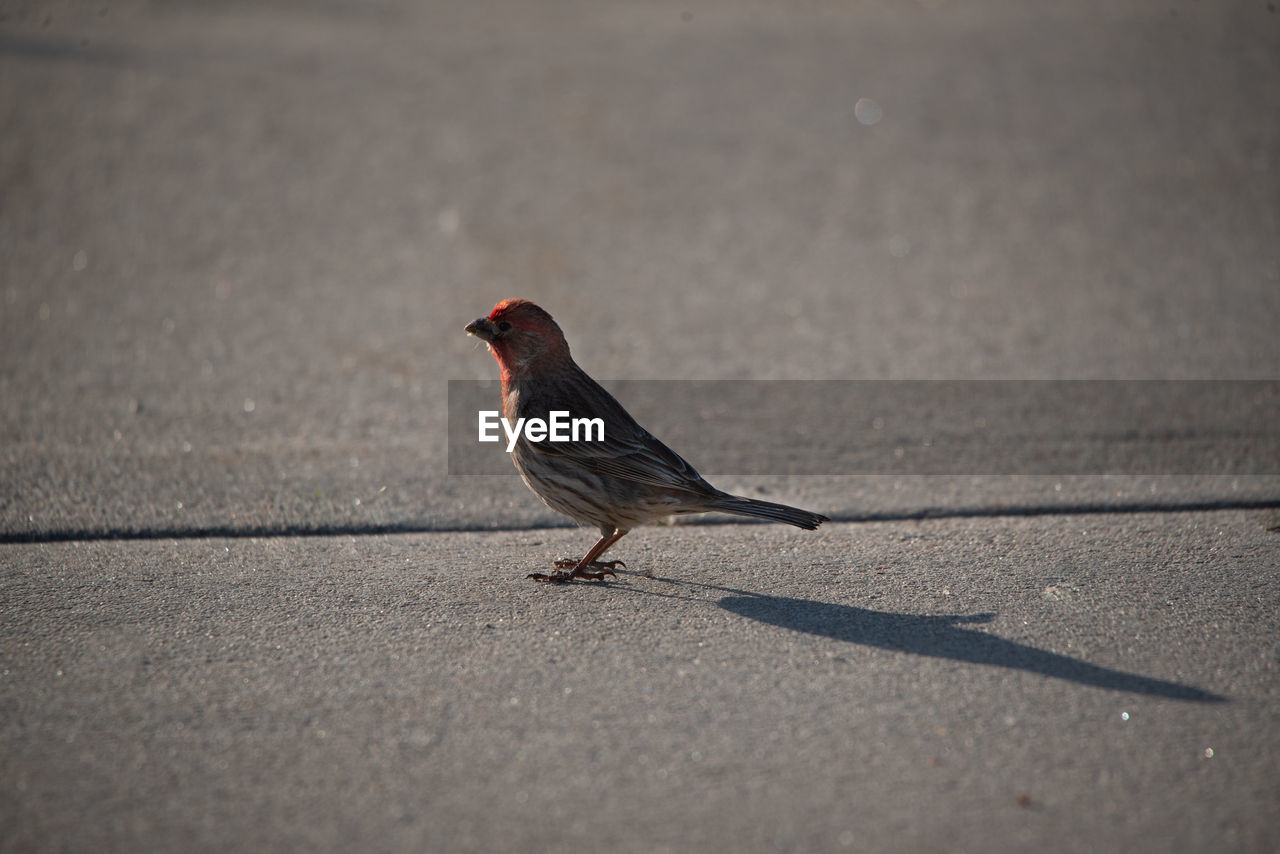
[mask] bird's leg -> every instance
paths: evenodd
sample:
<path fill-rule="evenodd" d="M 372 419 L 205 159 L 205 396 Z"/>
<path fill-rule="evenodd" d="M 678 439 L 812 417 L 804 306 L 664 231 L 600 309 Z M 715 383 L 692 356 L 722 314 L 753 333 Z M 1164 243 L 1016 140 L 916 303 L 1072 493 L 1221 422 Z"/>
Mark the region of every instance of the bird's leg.
<path fill-rule="evenodd" d="M 566 583 L 575 578 L 603 581 L 606 575 L 617 577 L 612 570 L 619 565 L 626 566 L 622 561 L 611 561 L 603 562 L 595 560 L 628 531 L 615 529 L 612 533 L 604 534 L 580 561 L 565 560 L 556 561 L 555 565 L 564 569 L 573 568 L 570 572 L 561 571 L 550 574 L 531 573 L 527 577 L 540 582 Z"/>

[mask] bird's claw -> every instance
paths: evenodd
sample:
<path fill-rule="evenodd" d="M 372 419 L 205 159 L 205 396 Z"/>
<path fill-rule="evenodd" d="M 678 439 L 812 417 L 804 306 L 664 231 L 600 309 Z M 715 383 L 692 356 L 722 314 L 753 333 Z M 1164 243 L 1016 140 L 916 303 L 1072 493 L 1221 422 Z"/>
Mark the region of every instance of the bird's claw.
<path fill-rule="evenodd" d="M 606 575 L 616 578 L 616 573 L 607 568 L 600 571 L 594 572 L 583 570 L 571 574 L 571 577 L 577 577 L 591 580 L 604 581 Z"/>
<path fill-rule="evenodd" d="M 576 578 L 598 581 L 604 581 L 606 576 L 618 577 L 613 569 L 618 566 L 626 566 L 622 561 L 593 562 L 580 567 L 577 561 L 564 559 L 555 561 L 555 566 L 573 571 L 568 572 L 562 571 L 549 574 L 539 573 L 531 573 L 526 577 L 542 583 L 556 583 L 561 584 L 568 583 Z"/>
<path fill-rule="evenodd" d="M 609 561 L 592 561 L 585 566 L 597 570 L 612 570 L 620 566 L 625 568 L 626 564 L 620 560 L 613 560 Z M 553 562 L 556 567 L 562 569 L 572 569 L 578 567 L 578 561 L 571 559 L 560 559 Z"/>
<path fill-rule="evenodd" d="M 534 580 L 541 583 L 568 583 L 572 577 L 570 573 L 564 572 L 557 572 L 552 574 L 536 573 L 527 574 L 527 578 Z"/>

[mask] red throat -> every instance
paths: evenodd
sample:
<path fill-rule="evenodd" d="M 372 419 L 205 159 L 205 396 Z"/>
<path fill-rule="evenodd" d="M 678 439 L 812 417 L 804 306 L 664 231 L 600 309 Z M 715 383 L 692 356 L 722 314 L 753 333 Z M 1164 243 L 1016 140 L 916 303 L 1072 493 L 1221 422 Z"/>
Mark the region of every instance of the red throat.
<path fill-rule="evenodd" d="M 498 363 L 500 370 L 500 376 L 502 392 L 504 396 L 509 388 L 512 376 L 511 371 L 498 344 L 492 342 L 489 346 L 490 351 Z"/>

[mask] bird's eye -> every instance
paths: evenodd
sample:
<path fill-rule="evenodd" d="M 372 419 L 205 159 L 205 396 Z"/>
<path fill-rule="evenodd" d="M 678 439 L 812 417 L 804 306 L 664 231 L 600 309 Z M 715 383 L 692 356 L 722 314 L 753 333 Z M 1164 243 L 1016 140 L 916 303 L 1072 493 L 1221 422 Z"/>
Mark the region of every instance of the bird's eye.
<path fill-rule="evenodd" d="M 511 327 L 511 323 L 504 320 L 504 321 L 499 322 L 498 327 L 499 331 L 508 331 Z"/>

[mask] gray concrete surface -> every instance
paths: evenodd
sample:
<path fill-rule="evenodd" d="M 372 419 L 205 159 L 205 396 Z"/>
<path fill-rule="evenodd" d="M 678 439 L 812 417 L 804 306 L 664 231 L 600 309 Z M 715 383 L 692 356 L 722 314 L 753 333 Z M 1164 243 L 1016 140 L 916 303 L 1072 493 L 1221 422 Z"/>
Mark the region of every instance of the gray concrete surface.
<path fill-rule="evenodd" d="M 1273 850 L 1280 844 L 1277 607 L 1280 479 L 1272 475 L 747 477 L 750 447 L 716 484 L 814 508 L 838 521 L 813 534 L 748 524 L 680 525 L 631 533 L 617 549 L 635 572 L 605 586 L 546 589 L 522 576 L 587 545 L 511 478 L 446 475 L 446 380 L 493 377 L 494 364 L 460 328 L 503 296 L 532 297 L 558 317 L 582 365 L 602 379 L 1277 379 L 1280 358 L 1280 16 L 1267 2 L 889 3 L 93 3 L 67 1 L 0 6 L 0 847 L 4 850 L 934 850 Z M 1167 426 L 1186 448 L 1210 441 L 1191 412 Z"/>
<path fill-rule="evenodd" d="M 759 525 L 644 529 L 623 541 L 630 568 L 615 584 L 549 588 L 519 578 L 585 546 L 587 532 L 553 531 L 288 539 L 6 545 L 5 777 L 10 849 L 241 850 L 1013 850 L 1266 851 L 1276 843 L 1277 651 L 1280 593 L 1274 545 L 1265 514 L 1235 511 L 1209 514 L 969 519 L 836 526 L 815 534 Z"/>

